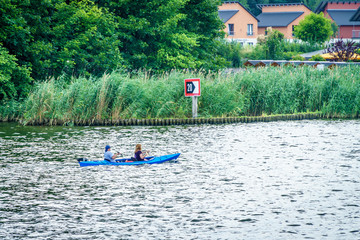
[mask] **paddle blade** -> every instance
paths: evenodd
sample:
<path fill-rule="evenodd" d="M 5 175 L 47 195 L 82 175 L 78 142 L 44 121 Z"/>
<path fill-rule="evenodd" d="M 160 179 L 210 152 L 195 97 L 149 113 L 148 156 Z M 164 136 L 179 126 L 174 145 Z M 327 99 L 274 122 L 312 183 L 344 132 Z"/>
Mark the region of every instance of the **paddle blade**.
<path fill-rule="evenodd" d="M 88 161 L 88 159 L 86 158 L 78 158 L 77 161 L 79 162 Z"/>

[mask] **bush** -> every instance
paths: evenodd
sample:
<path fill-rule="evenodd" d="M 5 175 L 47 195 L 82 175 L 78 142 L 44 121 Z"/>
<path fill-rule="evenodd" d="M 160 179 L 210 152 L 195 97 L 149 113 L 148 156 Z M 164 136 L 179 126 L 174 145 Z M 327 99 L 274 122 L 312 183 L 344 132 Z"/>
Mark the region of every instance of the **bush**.
<path fill-rule="evenodd" d="M 325 47 L 321 44 L 311 44 L 307 42 L 300 41 L 295 39 L 295 40 L 291 42 L 286 40 L 282 42 L 283 46 L 282 47 L 284 51 L 285 52 L 289 52 L 304 53 L 311 52 L 323 49 Z"/>
<path fill-rule="evenodd" d="M 269 48 L 266 44 L 266 39 L 262 36 L 258 38 L 259 43 L 255 46 L 249 46 L 243 47 L 240 51 L 240 56 L 242 59 L 261 60 L 269 59 L 272 60 L 280 60 L 278 59 L 287 60 L 294 59 L 294 56 L 304 53 L 323 49 L 323 46 L 320 44 L 310 44 L 306 42 L 300 42 L 295 40 L 292 42 L 286 40 L 278 41 L 278 46 L 273 48 L 273 52 L 271 56 L 269 54 Z M 296 60 L 304 60 L 306 59 L 296 57 Z M 276 41 L 272 41 L 272 44 L 276 44 Z M 244 62 L 244 60 L 241 61 Z"/>
<path fill-rule="evenodd" d="M 292 57 L 292 60 L 297 61 L 303 61 L 306 59 L 304 57 L 299 55 L 296 55 Z"/>
<path fill-rule="evenodd" d="M 231 67 L 236 68 L 240 67 L 242 64 L 242 58 L 243 58 L 242 54 L 242 50 L 243 48 L 241 44 L 237 42 L 233 41 L 230 42 L 226 40 L 223 40 L 219 41 L 219 50 L 218 48 L 219 55 L 223 57 L 227 62 L 227 67 Z"/>
<path fill-rule="evenodd" d="M 337 61 L 348 61 L 353 60 L 354 57 L 358 49 L 359 50 L 360 49 L 360 45 L 354 41 L 350 40 L 344 41 L 343 39 L 339 39 L 341 40 L 337 40 L 334 44 L 327 48 L 327 53 L 328 53 L 332 56 L 332 60 Z"/>
<path fill-rule="evenodd" d="M 283 55 L 283 60 L 290 60 L 299 53 L 295 52 L 284 52 Z"/>
<path fill-rule="evenodd" d="M 265 47 L 262 45 L 257 44 L 255 47 L 251 46 L 248 46 L 243 50 L 244 58 L 254 60 L 262 60 L 266 59 L 266 54 Z"/>
<path fill-rule="evenodd" d="M 325 57 L 324 59 L 320 54 L 315 54 L 317 55 L 314 55 L 308 60 L 313 61 L 325 61 Z"/>

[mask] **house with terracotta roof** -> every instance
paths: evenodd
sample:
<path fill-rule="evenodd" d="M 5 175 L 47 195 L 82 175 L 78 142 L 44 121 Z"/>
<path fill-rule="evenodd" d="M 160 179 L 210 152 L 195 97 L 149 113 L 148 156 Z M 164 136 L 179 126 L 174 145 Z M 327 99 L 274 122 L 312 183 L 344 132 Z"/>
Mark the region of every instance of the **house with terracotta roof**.
<path fill-rule="evenodd" d="M 325 17 L 330 19 L 337 24 L 339 28 L 338 33 L 338 38 L 349 39 L 360 39 L 360 1 L 351 2 L 349 1 L 322 1 L 318 6 L 314 13 L 323 12 Z"/>
<path fill-rule="evenodd" d="M 284 34 L 284 39 L 294 39 L 294 29 L 304 17 L 312 12 L 311 9 L 302 3 L 281 3 L 277 4 L 258 4 L 257 7 L 263 12 L 256 17 L 259 21 L 258 26 L 258 34 L 267 35 L 267 28 L 271 27 L 272 29 L 277 30 Z"/>
<path fill-rule="evenodd" d="M 218 15 L 225 25 L 224 31 L 226 32 L 226 38 L 229 40 L 237 41 L 243 44 L 255 45 L 257 41 L 258 31 L 258 19 L 248 10 L 240 3 L 236 1 L 227 1 L 222 4 L 218 9 Z"/>

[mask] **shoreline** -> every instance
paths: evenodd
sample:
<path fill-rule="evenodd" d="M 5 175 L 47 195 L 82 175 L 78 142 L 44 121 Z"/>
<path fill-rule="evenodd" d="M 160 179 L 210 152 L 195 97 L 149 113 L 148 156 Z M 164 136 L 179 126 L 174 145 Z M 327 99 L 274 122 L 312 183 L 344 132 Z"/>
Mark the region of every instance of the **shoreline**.
<path fill-rule="evenodd" d="M 110 119 L 98 120 L 96 119 L 83 121 L 85 120 L 68 121 L 66 122 L 62 120 L 50 120 L 46 119 L 41 121 L 28 122 L 26 123 L 19 119 L 0 119 L 0 122 L 17 122 L 24 125 L 33 126 L 162 126 L 181 125 L 214 124 L 220 124 L 243 123 L 263 122 L 286 121 L 302 120 L 325 119 L 357 119 L 357 117 L 330 116 L 322 113 L 301 113 L 297 114 L 285 114 L 262 116 L 252 116 L 230 117 L 197 118 L 180 118 L 136 119 Z"/>

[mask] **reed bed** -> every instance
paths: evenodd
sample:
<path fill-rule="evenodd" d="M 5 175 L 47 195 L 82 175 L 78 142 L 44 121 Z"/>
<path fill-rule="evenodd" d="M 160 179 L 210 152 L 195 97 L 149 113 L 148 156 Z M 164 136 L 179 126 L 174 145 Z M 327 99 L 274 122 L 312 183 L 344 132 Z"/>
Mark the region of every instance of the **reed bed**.
<path fill-rule="evenodd" d="M 127 73 L 118 71 L 104 75 L 100 78 L 77 78 L 68 83 L 64 83 L 54 79 L 38 84 L 26 100 L 20 103 L 12 103 L 11 111 L 3 106 L 0 109 L 0 117 L 3 121 L 12 117 L 21 119 L 24 124 L 72 124 L 83 125 L 125 123 L 129 125 L 146 124 L 146 119 L 163 119 L 158 122 L 171 123 L 171 119 L 191 119 L 192 109 L 191 98 L 184 97 L 184 78 L 201 78 L 201 95 L 198 100 L 198 114 L 200 118 L 236 118 L 244 116 L 265 116 L 278 115 L 316 112 L 325 117 L 358 118 L 360 105 L 360 68 L 351 66 L 339 68 L 319 70 L 305 66 L 300 68 L 285 67 L 279 68 L 273 67 L 245 69 L 237 73 L 190 71 L 173 71 L 160 74 L 152 74 L 146 71 Z"/>

